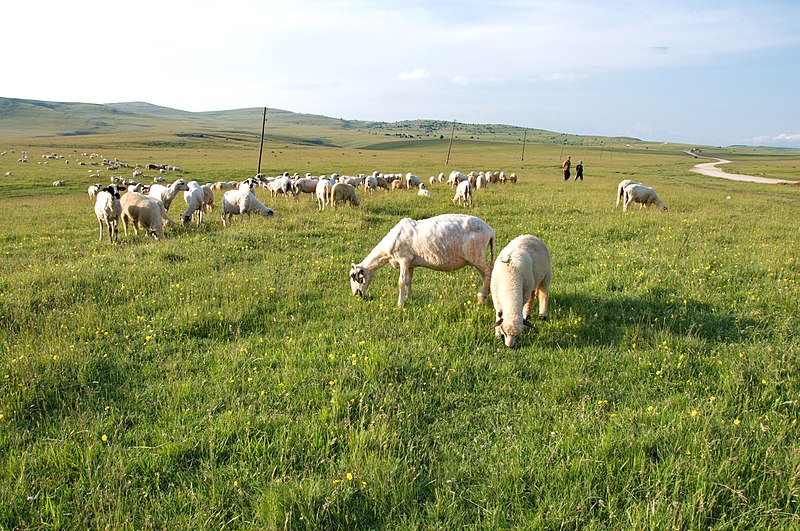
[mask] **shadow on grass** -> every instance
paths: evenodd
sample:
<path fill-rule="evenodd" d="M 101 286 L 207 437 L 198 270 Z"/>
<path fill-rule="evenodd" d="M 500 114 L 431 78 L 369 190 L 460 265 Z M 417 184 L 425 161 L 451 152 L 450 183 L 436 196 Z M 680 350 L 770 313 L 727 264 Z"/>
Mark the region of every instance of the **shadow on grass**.
<path fill-rule="evenodd" d="M 758 322 L 692 299 L 671 300 L 668 294 L 655 290 L 642 297 L 632 297 L 612 292 L 605 296 L 597 297 L 576 293 L 564 293 L 551 298 L 549 323 L 535 326 L 540 332 L 530 338 L 530 342 L 536 342 L 547 348 L 562 348 L 572 345 L 584 345 L 607 346 L 618 344 L 631 335 L 648 338 L 665 334 L 699 339 L 709 343 L 736 343 L 751 337 Z M 555 325 L 563 328 L 565 334 L 551 333 L 541 327 Z"/>

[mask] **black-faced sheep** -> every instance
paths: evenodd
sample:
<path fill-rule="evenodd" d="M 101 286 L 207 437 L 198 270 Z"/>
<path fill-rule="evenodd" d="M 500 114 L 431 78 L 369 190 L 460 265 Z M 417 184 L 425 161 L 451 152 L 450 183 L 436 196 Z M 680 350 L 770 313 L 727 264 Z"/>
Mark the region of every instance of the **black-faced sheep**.
<path fill-rule="evenodd" d="M 542 241 L 535 236 L 521 235 L 514 239 L 499 253 L 494 265 L 491 281 L 491 293 L 496 315 L 496 321 L 493 325 L 496 337 L 503 339 L 506 347 L 513 347 L 517 339 L 527 327 L 533 327 L 529 320 L 535 300 L 539 300 L 539 317 L 546 320 L 550 285 L 552 280 L 552 266 L 549 251 Z"/>
<path fill-rule="evenodd" d="M 109 241 L 118 241 L 118 225 L 120 216 L 122 211 L 119 188 L 114 184 L 112 184 L 97 192 L 94 209 L 99 225 L 100 234 L 99 239 L 101 242 L 103 238 L 103 225 L 106 225 L 109 235 Z"/>
<path fill-rule="evenodd" d="M 450 272 L 471 265 L 480 273 L 483 284 L 477 300 L 480 304 L 488 297 L 495 253 L 495 232 L 481 219 L 463 214 L 445 214 L 422 220 L 401 219 L 359 264 L 352 263 L 350 270 L 350 283 L 353 296 L 364 296 L 375 272 L 388 263 L 394 268 L 400 268 L 398 306 L 402 306 L 411 293 L 411 285 L 414 267 L 423 267 L 439 271 Z M 485 254 L 489 247 L 491 259 L 487 264 Z"/>

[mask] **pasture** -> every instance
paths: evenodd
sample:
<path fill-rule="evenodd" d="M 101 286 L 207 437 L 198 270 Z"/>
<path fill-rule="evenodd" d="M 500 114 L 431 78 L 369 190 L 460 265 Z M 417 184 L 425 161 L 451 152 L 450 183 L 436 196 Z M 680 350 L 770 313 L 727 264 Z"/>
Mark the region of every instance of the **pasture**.
<path fill-rule="evenodd" d="M 727 182 L 690 173 L 694 160 L 674 145 L 625 150 L 624 146 L 527 144 L 524 163 L 517 144 L 461 138 L 445 167 L 446 141 L 390 142 L 370 147 L 325 147 L 270 141 L 264 146 L 264 174 L 409 172 L 425 180 L 439 171 L 497 169 L 516 172 L 520 182 L 477 191 L 471 213 L 495 228 L 498 251 L 520 233 L 536 234 L 548 245 L 553 261 L 550 318 L 528 330 L 511 350 L 494 338 L 492 304 L 476 305 L 479 276 L 470 268 L 447 274 L 420 269 L 415 276 L 413 297 L 397 309 L 397 271 L 387 267 L 377 273 L 364 300 L 350 295 L 347 274 L 351 262 L 359 262 L 399 219 L 459 211 L 446 184 L 432 186 L 430 201 L 407 191 L 360 193 L 361 207 L 319 211 L 308 196 L 286 201 L 259 190 L 256 196 L 276 211 L 275 217 L 238 220 L 224 230 L 216 210 L 201 228 L 174 226 L 162 242 L 121 235 L 119 244 L 98 241 L 98 226 L 85 188 L 94 181 L 72 163 L 37 164 L 43 152 L 63 153 L 74 161 L 89 151 L 132 163 L 167 162 L 182 167 L 187 181 L 240 180 L 255 174 L 258 143 L 216 143 L 203 139 L 145 144 L 141 135 L 32 139 L 0 148 L 28 151 L 31 163 L 19 165 L 10 153 L 1 160 L 0 211 L 0 529 L 213 529 L 644 528 L 795 528 L 800 526 L 800 406 L 800 284 L 800 187 Z M 616 183 L 629 176 L 655 188 L 670 210 L 614 210 Z M 718 150 L 732 165 L 787 177 L 800 158 L 795 152 L 737 155 L 737 150 Z M 566 155 L 585 161 L 585 182 L 563 182 L 559 164 Z M 179 196 L 169 212 L 176 221 L 185 205 Z"/>

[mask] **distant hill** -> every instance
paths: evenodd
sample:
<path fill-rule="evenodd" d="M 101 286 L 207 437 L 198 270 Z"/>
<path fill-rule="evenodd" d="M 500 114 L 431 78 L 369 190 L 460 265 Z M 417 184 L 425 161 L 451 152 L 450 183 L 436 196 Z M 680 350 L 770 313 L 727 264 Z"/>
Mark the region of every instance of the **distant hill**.
<path fill-rule="evenodd" d="M 210 139 L 223 138 L 227 141 L 252 141 L 260 136 L 263 108 L 250 108 L 203 112 L 192 112 L 163 107 L 144 102 L 130 102 L 99 104 L 42 101 L 0 97 L 0 138 L 7 139 L 148 133 L 181 137 Z M 387 140 L 406 139 L 442 139 L 451 136 L 453 123 L 439 120 L 412 120 L 396 122 L 376 122 L 338 119 L 319 115 L 294 113 L 286 110 L 268 109 L 268 125 L 267 136 L 289 143 L 340 146 L 379 146 Z M 455 133 L 458 139 L 507 142 L 520 142 L 525 135 L 528 142 L 608 145 L 640 141 L 633 138 L 616 138 L 569 135 L 548 131 L 501 124 L 469 124 L 457 123 Z"/>

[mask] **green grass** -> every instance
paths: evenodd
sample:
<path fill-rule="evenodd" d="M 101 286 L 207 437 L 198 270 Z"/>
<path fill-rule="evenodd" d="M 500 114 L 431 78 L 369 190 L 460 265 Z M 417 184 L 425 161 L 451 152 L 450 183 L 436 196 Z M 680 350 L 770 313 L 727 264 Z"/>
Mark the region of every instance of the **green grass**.
<path fill-rule="evenodd" d="M 289 202 L 257 192 L 277 215 L 236 222 L 225 230 L 215 212 L 203 227 L 174 227 L 162 243 L 124 236 L 117 245 L 97 241 L 97 225 L 85 189 L 91 182 L 83 167 L 37 163 L 42 152 L 97 152 L 131 162 L 174 162 L 199 181 L 245 177 L 254 174 L 254 147 L 211 142 L 181 149 L 141 147 L 142 135 L 117 135 L 90 139 L 30 140 L 28 166 L 2 157 L 0 192 L 0 528 L 260 529 L 599 528 L 797 528 L 800 524 L 800 455 L 797 450 L 800 385 L 798 187 L 754 185 L 701 177 L 688 171 L 694 161 L 674 146 L 640 149 L 530 144 L 523 164 L 516 143 L 458 141 L 445 168 L 446 141 L 416 142 L 398 149 L 331 148 L 270 143 L 264 149 L 267 172 L 411 171 L 424 178 L 439 171 L 501 168 L 519 173 L 520 183 L 479 191 L 472 212 L 495 228 L 499 249 L 522 232 L 539 235 L 550 248 L 554 270 L 550 318 L 522 336 L 512 351 L 493 338 L 491 305 L 475 306 L 479 276 L 469 269 L 447 274 L 419 269 L 407 307 L 395 308 L 397 272 L 388 267 L 378 272 L 364 301 L 351 296 L 347 279 L 349 264 L 362 258 L 402 216 L 423 217 L 453 211 L 450 188 L 435 187 L 429 203 L 404 192 L 362 194 L 362 208 L 318 211 L 309 197 Z M 671 209 L 622 212 L 613 208 L 616 183 L 629 176 L 654 186 Z M 563 183 L 560 158 L 584 159 L 587 181 Z M 179 197 L 170 211 L 176 219 L 184 204 Z M 49 186 L 58 177 L 68 181 L 62 189 Z"/>

